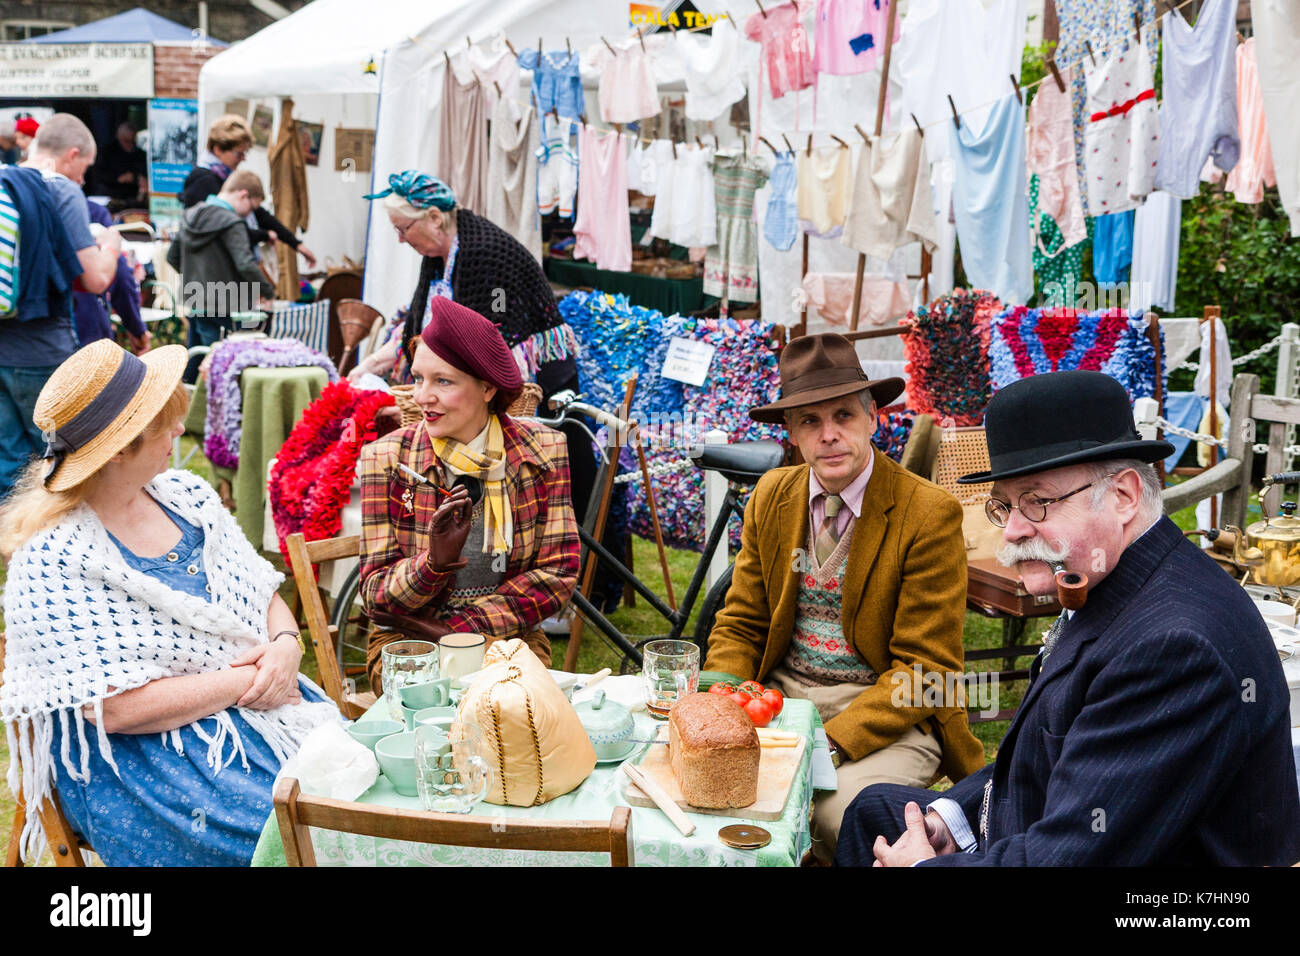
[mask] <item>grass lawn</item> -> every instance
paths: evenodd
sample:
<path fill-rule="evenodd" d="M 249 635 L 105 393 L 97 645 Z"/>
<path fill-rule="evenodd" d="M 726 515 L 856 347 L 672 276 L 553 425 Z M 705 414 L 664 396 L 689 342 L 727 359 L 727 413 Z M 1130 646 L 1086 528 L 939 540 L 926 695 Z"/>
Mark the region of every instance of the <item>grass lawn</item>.
<path fill-rule="evenodd" d="M 621 606 L 609 618 L 632 642 L 668 632 L 667 623 L 643 601 L 638 599 L 634 607 Z M 622 656 L 593 626 L 584 630 L 577 666 L 579 672 L 590 673 L 608 665 L 618 674 Z M 996 647 L 1002 644 L 1002 622 L 967 612 L 963 640 L 968 650 Z M 667 600 L 654 543 L 634 538 L 634 566 L 651 590 Z M 691 552 L 669 551 L 668 560 L 675 593 L 679 599 L 684 593 L 699 556 Z M 992 760 L 1009 724 L 1004 721 L 975 725 L 974 732 L 984 745 L 987 760 Z M 0 783 L 0 837 L 6 844 L 14 813 L 13 795 Z M 1018 705 L 1026 686 L 1025 681 L 1000 685 L 998 707 L 1007 709 Z M 1027 641 L 1037 641 L 1050 622 L 1050 617 L 1029 621 L 1025 635 Z M 554 668 L 562 667 L 568 639 L 552 638 L 552 659 Z M 1183 531 L 1195 528 L 1194 509 L 1188 509 L 1171 516 Z M 211 480 L 204 458 L 199 453 L 191 462 L 190 469 Z M 972 662 L 968 670 L 1000 670 L 1002 660 Z M 313 679 L 317 677 L 314 659 L 309 654 L 303 661 L 303 672 Z M 0 766 L 8 766 L 8 754 L 4 738 L 0 734 Z M 288 601 L 293 599 L 293 582 L 287 579 L 280 592 Z M 185 436 L 183 450 L 193 446 L 192 438 Z M 270 559 L 281 570 L 284 566 L 277 555 Z M 695 613 L 685 634 L 693 634 Z M 48 852 L 42 865 L 51 864 Z M 3 568 L 0 568 L 0 586 L 3 582 Z M 695 610 L 704 602 L 701 594 Z"/>

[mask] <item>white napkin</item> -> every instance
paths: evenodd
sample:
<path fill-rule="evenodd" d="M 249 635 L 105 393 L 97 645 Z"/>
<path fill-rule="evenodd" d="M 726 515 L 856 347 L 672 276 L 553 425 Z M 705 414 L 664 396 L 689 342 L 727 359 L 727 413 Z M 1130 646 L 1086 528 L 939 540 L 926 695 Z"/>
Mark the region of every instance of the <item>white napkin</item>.
<path fill-rule="evenodd" d="M 350 736 L 342 723 L 331 721 L 314 729 L 305 739 L 298 753 L 285 763 L 277 777 L 297 777 L 303 792 L 338 800 L 353 801 L 371 787 L 379 776 L 379 767 L 373 752 Z"/>

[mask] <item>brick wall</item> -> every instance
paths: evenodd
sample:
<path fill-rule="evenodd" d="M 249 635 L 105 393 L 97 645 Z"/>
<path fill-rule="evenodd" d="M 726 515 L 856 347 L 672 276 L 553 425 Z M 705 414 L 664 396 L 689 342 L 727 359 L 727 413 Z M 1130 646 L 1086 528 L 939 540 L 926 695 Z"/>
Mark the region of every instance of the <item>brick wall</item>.
<path fill-rule="evenodd" d="M 188 45 L 170 46 L 154 45 L 154 96 L 158 98 L 196 98 L 198 90 L 198 77 L 201 66 L 206 60 L 220 52 L 221 48 L 211 46 L 196 49 Z"/>

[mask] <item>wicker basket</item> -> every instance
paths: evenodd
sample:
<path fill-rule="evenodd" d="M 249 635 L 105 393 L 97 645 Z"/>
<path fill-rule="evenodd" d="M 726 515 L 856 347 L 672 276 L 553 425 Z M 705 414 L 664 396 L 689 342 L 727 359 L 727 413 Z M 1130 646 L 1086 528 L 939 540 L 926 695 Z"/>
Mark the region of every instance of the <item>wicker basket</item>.
<path fill-rule="evenodd" d="M 535 383 L 525 383 L 519 395 L 509 407 L 506 413 L 511 417 L 533 417 L 543 396 L 543 389 Z M 397 406 L 402 414 L 402 427 L 408 426 L 422 419 L 423 413 L 413 399 L 414 385 L 392 386 L 392 393 Z"/>

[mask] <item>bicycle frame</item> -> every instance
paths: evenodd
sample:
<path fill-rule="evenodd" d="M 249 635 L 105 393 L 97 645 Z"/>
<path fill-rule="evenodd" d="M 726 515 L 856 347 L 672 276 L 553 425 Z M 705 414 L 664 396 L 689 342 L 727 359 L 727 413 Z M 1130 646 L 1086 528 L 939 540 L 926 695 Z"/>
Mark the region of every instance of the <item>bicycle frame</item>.
<path fill-rule="evenodd" d="M 593 537 L 584 526 L 579 528 L 580 541 L 587 549 L 586 560 L 598 560 L 608 564 L 619 578 L 628 584 L 658 612 L 672 627 L 666 639 L 680 639 L 702 588 L 708 567 L 726 532 L 732 514 L 743 517 L 744 506 L 735 488 L 729 484 L 722 508 L 712 525 L 705 547 L 679 608 L 675 611 L 654 593 L 628 568 Z M 642 654 L 579 590 L 575 590 L 571 600 L 580 613 L 606 637 L 639 666 L 642 662 Z"/>

